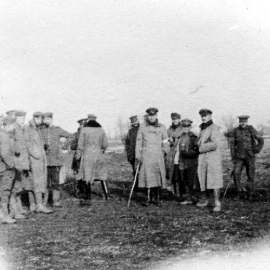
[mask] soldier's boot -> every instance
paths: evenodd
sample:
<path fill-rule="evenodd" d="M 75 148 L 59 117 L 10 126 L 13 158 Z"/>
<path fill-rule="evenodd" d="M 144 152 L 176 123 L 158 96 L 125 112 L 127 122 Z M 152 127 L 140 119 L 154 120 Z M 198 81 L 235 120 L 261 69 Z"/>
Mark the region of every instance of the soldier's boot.
<path fill-rule="evenodd" d="M 215 206 L 213 210 L 214 212 L 218 212 L 221 211 L 221 203 L 219 197 L 220 199 L 220 193 L 219 189 L 214 189 L 214 196 L 215 202 Z"/>
<path fill-rule="evenodd" d="M 42 202 L 43 204 L 43 206 L 47 207 L 48 203 L 49 194 L 49 190 L 46 190 L 44 194 L 44 197 Z"/>
<path fill-rule="evenodd" d="M 160 187 L 156 187 L 155 190 L 155 195 L 156 199 L 155 204 L 156 205 L 160 207 L 162 206 L 161 199 L 160 200 L 161 194 L 161 188 Z"/>
<path fill-rule="evenodd" d="M 142 205 L 146 207 L 150 205 L 152 202 L 152 194 L 151 190 L 152 192 L 151 188 L 147 188 L 147 198 L 146 203 L 145 201 Z"/>
<path fill-rule="evenodd" d="M 208 206 L 209 202 L 206 196 L 206 192 L 202 192 L 201 195 L 199 202 L 195 205 L 199 207 L 204 207 Z"/>
<path fill-rule="evenodd" d="M 48 209 L 48 208 L 45 207 L 42 203 L 42 193 L 40 192 L 36 192 L 35 194 L 36 198 L 36 202 L 37 204 L 35 212 L 38 213 L 42 213 L 49 214 L 53 213 L 53 211 Z"/>
<path fill-rule="evenodd" d="M 34 212 L 36 208 L 36 206 L 35 197 L 33 192 L 28 192 L 28 194 L 30 206 L 29 209 L 30 207 L 30 212 Z"/>
<path fill-rule="evenodd" d="M 10 201 L 10 206 L 12 215 L 10 216 L 14 216 L 15 219 L 27 219 L 27 217 L 25 215 L 21 214 L 19 210 L 18 211 L 17 202 L 15 196 L 11 196 Z"/>
<path fill-rule="evenodd" d="M 91 205 L 91 183 L 89 182 L 86 183 L 84 180 L 84 195 L 85 193 L 84 199 L 81 199 L 80 204 L 80 206 L 87 206 Z"/>
<path fill-rule="evenodd" d="M 105 200 L 108 200 L 109 199 L 109 195 L 106 183 L 106 181 L 102 180 L 101 179 L 101 183 L 103 191 L 105 196 Z"/>
<path fill-rule="evenodd" d="M 53 190 L 53 206 L 57 208 L 62 208 L 62 206 L 60 202 L 60 191 L 58 190 Z"/>
<path fill-rule="evenodd" d="M 16 220 L 12 218 L 11 217 L 8 213 L 8 203 L 6 203 L 2 202 L 1 204 L 2 208 L 1 210 L 2 214 L 1 219 L 0 218 L 1 223 L 6 224 L 12 224 L 16 223 Z"/>
<path fill-rule="evenodd" d="M 16 198 L 16 200 L 17 208 L 20 214 L 21 214 L 25 215 L 29 212 L 27 211 L 23 208 L 21 199 L 21 195 L 18 195 Z"/>

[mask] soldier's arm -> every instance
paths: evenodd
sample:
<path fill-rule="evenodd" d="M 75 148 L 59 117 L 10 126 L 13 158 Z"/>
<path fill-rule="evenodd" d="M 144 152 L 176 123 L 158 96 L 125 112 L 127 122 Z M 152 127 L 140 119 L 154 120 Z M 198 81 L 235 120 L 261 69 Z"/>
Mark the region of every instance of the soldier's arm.
<path fill-rule="evenodd" d="M 212 151 L 214 151 L 218 148 L 221 141 L 221 135 L 219 129 L 217 127 L 213 129 L 212 132 L 211 136 L 208 141 L 203 144 L 200 145 L 199 150 L 200 153 L 204 153 Z"/>
<path fill-rule="evenodd" d="M 255 153 L 259 153 L 262 149 L 264 145 L 264 138 L 258 133 L 256 129 L 253 128 L 253 135 L 256 140 L 258 143 L 255 148 Z"/>
<path fill-rule="evenodd" d="M 105 151 L 108 146 L 108 141 L 105 131 L 103 134 L 101 148 Z"/>
<path fill-rule="evenodd" d="M 67 138 L 65 139 L 71 140 L 75 138 L 76 137 L 72 134 L 59 127 L 59 136 L 62 137 Z"/>
<path fill-rule="evenodd" d="M 197 136 L 194 138 L 194 139 L 192 147 L 192 149 L 188 150 L 187 155 L 189 157 L 197 157 L 199 152 L 198 149 L 198 142 L 199 140 Z"/>
<path fill-rule="evenodd" d="M 1 143 L 1 155 L 2 159 L 6 165 L 8 169 L 12 169 L 15 165 L 15 161 L 13 155 L 11 153 L 11 148 L 9 138 L 7 134 L 1 134 L 1 139 L 0 137 Z"/>
<path fill-rule="evenodd" d="M 83 128 L 80 133 L 79 139 L 78 141 L 78 145 L 76 153 L 76 159 L 80 159 L 81 157 L 84 145 L 85 132 L 84 128 Z"/>

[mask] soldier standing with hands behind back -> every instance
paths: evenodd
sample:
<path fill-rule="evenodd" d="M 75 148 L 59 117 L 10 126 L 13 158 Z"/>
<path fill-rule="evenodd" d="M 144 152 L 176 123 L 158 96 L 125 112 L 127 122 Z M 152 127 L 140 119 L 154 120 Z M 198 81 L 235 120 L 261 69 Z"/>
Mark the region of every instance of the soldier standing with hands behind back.
<path fill-rule="evenodd" d="M 239 127 L 235 128 L 233 131 L 231 142 L 231 154 L 234 165 L 233 174 L 234 172 L 234 181 L 235 187 L 237 194 L 237 198 L 239 198 L 239 193 L 242 189 L 240 181 L 241 179 L 241 174 L 244 167 L 246 168 L 247 177 L 248 177 L 246 188 L 252 195 L 254 191 L 255 162 L 256 155 L 260 152 L 264 144 L 264 140 L 252 126 L 248 124 L 248 120 L 249 116 L 246 115 L 238 116 L 239 120 Z"/>

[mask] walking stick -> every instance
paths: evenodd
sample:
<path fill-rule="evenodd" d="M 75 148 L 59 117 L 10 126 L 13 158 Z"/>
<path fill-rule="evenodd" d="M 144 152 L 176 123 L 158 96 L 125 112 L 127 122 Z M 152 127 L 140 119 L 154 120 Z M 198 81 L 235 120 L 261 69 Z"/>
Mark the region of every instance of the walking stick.
<path fill-rule="evenodd" d="M 129 207 L 132 195 L 136 182 L 139 169 L 140 165 L 140 162 L 137 166 L 136 172 L 134 180 L 131 191 L 129 197 L 129 198 L 127 206 Z"/>
<path fill-rule="evenodd" d="M 227 184 L 227 186 L 223 196 L 223 200 L 224 199 L 228 189 L 229 185 L 231 181 L 229 180 Z M 233 169 L 230 176 L 232 177 L 229 179 L 233 178 L 234 170 Z"/>

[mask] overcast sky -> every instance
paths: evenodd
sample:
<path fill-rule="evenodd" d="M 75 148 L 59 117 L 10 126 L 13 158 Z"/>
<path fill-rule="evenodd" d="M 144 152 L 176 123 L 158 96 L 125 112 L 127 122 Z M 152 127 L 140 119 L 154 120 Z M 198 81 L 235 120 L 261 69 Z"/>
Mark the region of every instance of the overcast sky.
<path fill-rule="evenodd" d="M 269 109 L 270 95 L 270 21 L 268 1 L 220 0 L 112 0 L 75 0 L 27 0 L 1 0 L 0 5 L 0 90 L 1 102 L 0 113 L 10 109 L 22 109 L 28 112 L 27 116 L 28 120 L 34 111 L 54 111 L 55 123 L 71 132 L 75 132 L 77 125 L 76 121 L 90 113 L 96 114 L 99 121 L 107 131 L 112 130 L 119 115 L 125 118 L 135 114 L 144 114 L 147 108 L 154 106 L 159 109 L 159 120 L 167 126 L 170 124 L 170 113 L 177 111 L 184 117 L 190 117 L 197 125 L 200 120 L 198 112 L 203 106 L 213 110 L 214 121 L 219 122 L 223 115 L 232 115 L 247 114 L 251 115 L 250 123 L 255 125 L 270 120 Z"/>

